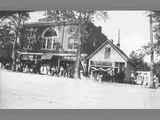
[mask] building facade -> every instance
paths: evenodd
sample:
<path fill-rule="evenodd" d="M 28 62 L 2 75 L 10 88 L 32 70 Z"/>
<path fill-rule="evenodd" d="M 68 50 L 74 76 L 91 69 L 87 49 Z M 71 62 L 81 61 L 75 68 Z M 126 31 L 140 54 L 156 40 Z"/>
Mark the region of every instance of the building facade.
<path fill-rule="evenodd" d="M 97 79 L 97 78 L 99 74 L 103 75 L 104 79 L 108 81 L 111 80 L 119 82 L 129 82 L 130 80 L 130 76 L 132 71 L 135 71 L 134 66 L 134 65 L 127 56 L 119 47 L 119 46 L 114 45 L 112 41 L 108 40 L 101 45 L 101 46 L 90 55 L 87 57 L 88 63 L 88 73 L 89 73 L 91 78 Z M 118 80 L 122 79 L 119 77 L 124 77 L 125 78 L 121 81 Z M 121 76 L 117 76 L 117 78 L 116 79 L 116 75 L 119 75 Z"/>
<path fill-rule="evenodd" d="M 48 22 L 46 23 L 39 22 L 35 23 L 25 24 L 22 30 L 22 32 L 20 40 L 20 48 L 17 52 L 17 57 L 20 61 L 25 63 L 26 62 L 34 64 L 40 63 L 49 64 L 50 66 L 54 66 L 58 67 L 59 70 L 61 66 L 69 68 L 73 70 L 75 63 L 77 55 L 77 49 L 80 42 L 80 32 L 79 25 L 76 23 L 71 23 L 67 24 L 61 23 L 54 23 Z"/>

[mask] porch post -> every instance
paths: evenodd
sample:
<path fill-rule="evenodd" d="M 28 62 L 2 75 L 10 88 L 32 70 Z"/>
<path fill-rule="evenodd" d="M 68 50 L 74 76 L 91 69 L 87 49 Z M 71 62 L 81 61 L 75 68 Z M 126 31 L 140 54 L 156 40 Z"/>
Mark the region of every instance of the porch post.
<path fill-rule="evenodd" d="M 60 68 L 60 57 L 58 57 L 58 71 Z"/>
<path fill-rule="evenodd" d="M 115 72 L 115 62 L 113 62 L 112 65 L 112 82 L 116 81 L 115 80 L 114 76 Z"/>
<path fill-rule="evenodd" d="M 93 71 L 91 69 L 90 79 L 93 80 Z"/>
<path fill-rule="evenodd" d="M 87 68 L 88 66 L 87 71 L 89 76 L 90 74 L 91 67 L 90 69 L 91 66 L 90 63 L 91 65 L 90 60 L 88 60 L 87 64 L 88 62 L 88 64 Z"/>

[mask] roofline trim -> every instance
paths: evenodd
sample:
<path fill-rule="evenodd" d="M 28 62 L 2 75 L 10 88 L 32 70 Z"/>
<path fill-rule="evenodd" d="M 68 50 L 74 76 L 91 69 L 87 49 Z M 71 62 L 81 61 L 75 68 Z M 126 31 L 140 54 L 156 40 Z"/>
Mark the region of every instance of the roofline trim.
<path fill-rule="evenodd" d="M 119 48 L 118 48 L 112 43 L 107 39 L 103 44 L 99 47 L 91 54 L 86 58 L 89 59 L 91 58 L 100 50 L 107 44 L 111 45 L 113 48 L 114 49 L 118 52 L 118 53 L 124 60 L 128 62 L 129 60 L 128 56 L 124 53 L 121 53 Z M 124 56 L 124 54 L 125 54 L 125 55 Z"/>

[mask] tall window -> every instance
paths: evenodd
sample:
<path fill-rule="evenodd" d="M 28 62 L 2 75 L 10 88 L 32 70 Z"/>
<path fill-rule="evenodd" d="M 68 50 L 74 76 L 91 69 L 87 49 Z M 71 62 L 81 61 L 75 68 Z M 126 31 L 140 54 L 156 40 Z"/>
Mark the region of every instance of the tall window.
<path fill-rule="evenodd" d="M 47 39 L 42 39 L 42 48 L 45 49 L 46 47 Z"/>
<path fill-rule="evenodd" d="M 111 52 L 111 48 L 110 47 L 106 47 L 105 49 L 104 58 L 106 59 L 110 57 Z"/>
<path fill-rule="evenodd" d="M 47 49 L 52 49 L 53 43 L 52 45 L 53 41 L 52 43 L 53 39 L 51 38 L 46 39 L 48 40 L 47 47 Z"/>
<path fill-rule="evenodd" d="M 57 33 L 53 28 L 49 28 L 44 34 L 43 37 L 43 41 L 42 45 L 43 49 L 57 49 L 58 46 L 56 45 L 60 45 L 56 43 L 60 41 L 56 40 L 59 39 L 57 37 Z"/>
<path fill-rule="evenodd" d="M 27 48 L 30 49 L 31 49 L 31 43 L 33 39 L 33 34 L 31 33 L 29 33 L 26 35 L 28 44 L 27 43 Z"/>
<path fill-rule="evenodd" d="M 76 48 L 75 41 L 73 38 L 69 38 L 71 39 L 68 39 L 68 49 L 75 49 Z"/>

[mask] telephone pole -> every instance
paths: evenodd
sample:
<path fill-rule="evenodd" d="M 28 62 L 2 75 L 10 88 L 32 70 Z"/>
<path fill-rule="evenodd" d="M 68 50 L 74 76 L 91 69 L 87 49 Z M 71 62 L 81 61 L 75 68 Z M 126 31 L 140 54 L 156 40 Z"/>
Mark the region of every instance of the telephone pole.
<path fill-rule="evenodd" d="M 149 17 L 150 19 L 150 35 L 151 49 L 151 86 L 149 87 L 154 87 L 153 84 L 154 84 L 153 81 L 154 83 L 153 78 L 153 71 L 154 67 L 153 69 L 154 61 L 154 56 L 153 43 L 153 24 L 152 13 L 153 15 L 152 10 Z"/>
<path fill-rule="evenodd" d="M 79 36 L 77 48 L 76 55 L 75 69 L 74 77 L 75 79 L 79 79 L 80 77 L 80 65 L 81 51 L 81 23 L 79 23 Z"/>
<path fill-rule="evenodd" d="M 118 40 L 117 47 L 121 48 L 120 47 L 120 29 L 118 29 Z"/>
<path fill-rule="evenodd" d="M 151 68 L 153 69 L 154 60 L 154 56 L 153 43 L 153 27 L 152 26 L 153 22 L 152 17 L 152 13 L 151 11 L 150 18 L 150 35 L 151 49 L 151 65 L 152 63 Z"/>

